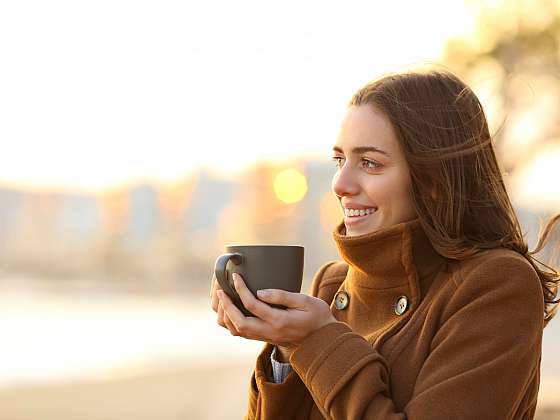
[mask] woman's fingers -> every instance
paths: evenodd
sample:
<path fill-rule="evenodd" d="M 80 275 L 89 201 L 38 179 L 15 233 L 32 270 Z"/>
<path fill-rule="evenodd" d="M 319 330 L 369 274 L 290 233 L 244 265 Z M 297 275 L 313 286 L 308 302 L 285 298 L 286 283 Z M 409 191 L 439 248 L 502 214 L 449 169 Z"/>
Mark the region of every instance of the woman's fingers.
<path fill-rule="evenodd" d="M 224 310 L 224 308 L 218 296 L 218 291 L 222 290 L 217 281 L 215 275 L 214 275 L 212 279 L 211 296 L 212 303 L 211 301 L 212 308 L 217 314 L 217 323 L 224 328 L 228 329 L 233 336 L 238 336 L 239 334 L 234 325 L 229 318 Z"/>
<path fill-rule="evenodd" d="M 241 276 L 234 274 L 233 278 L 233 282 L 235 289 L 241 300 L 247 309 L 260 318 L 266 321 L 271 322 L 281 315 L 280 310 L 272 307 L 266 303 L 279 304 L 291 309 L 304 309 L 307 302 L 307 296 L 300 293 L 293 293 L 278 289 L 269 289 L 265 291 L 259 291 L 257 294 L 259 299 L 255 298 L 252 293 L 247 287 Z"/>
<path fill-rule="evenodd" d="M 217 293 L 216 295 L 217 290 L 221 290 L 221 288 L 218 283 L 215 274 L 212 279 L 211 296 L 211 305 L 212 309 L 216 312 L 218 311 L 218 300 Z"/>
<path fill-rule="evenodd" d="M 227 328 L 227 327 L 224 321 L 224 312 L 225 314 L 223 307 L 219 302 L 216 310 L 217 314 L 217 323 L 221 326 L 225 328 Z"/>
<path fill-rule="evenodd" d="M 237 336 L 239 335 L 239 333 L 227 315 L 222 304 L 221 305 L 221 301 L 218 306 L 218 324 L 225 328 L 229 330 L 232 335 Z"/>
<path fill-rule="evenodd" d="M 296 309 L 303 310 L 308 306 L 309 302 L 308 296 L 300 293 L 295 293 L 286 291 L 279 289 L 267 289 L 265 290 L 259 290 L 257 293 L 258 298 L 262 301 L 272 304 L 281 305 L 291 309 Z"/>
<path fill-rule="evenodd" d="M 223 290 L 217 284 L 214 289 L 214 295 L 217 300 L 218 323 L 229 330 L 232 335 L 255 340 L 263 341 L 288 348 L 296 346 L 312 332 L 331 322 L 336 322 L 328 304 L 321 299 L 298 293 L 292 293 L 277 289 L 269 289 L 260 291 L 258 300 L 247 287 L 240 276 L 234 276 L 234 286 L 244 305 L 256 317 L 250 316 L 246 317 Z M 286 306 L 286 310 L 275 308 L 268 304 L 276 304 Z"/>
<path fill-rule="evenodd" d="M 237 308 L 226 293 L 221 290 L 218 293 L 220 300 L 220 304 L 223 308 L 225 313 L 224 315 L 227 316 L 237 332 L 242 336 L 246 338 L 254 339 L 263 341 L 266 336 L 269 329 L 268 325 L 261 319 L 253 317 L 245 317 L 243 313 Z"/>
<path fill-rule="evenodd" d="M 224 322 L 227 328 L 233 336 L 238 336 L 240 335 L 236 328 L 227 315 L 224 310 Z"/>
<path fill-rule="evenodd" d="M 278 317 L 278 309 L 273 308 L 267 304 L 262 302 L 254 296 L 252 292 L 248 289 L 240 275 L 234 274 L 233 276 L 235 289 L 246 309 L 247 309 L 257 317 L 268 322 L 271 322 Z"/>
<path fill-rule="evenodd" d="M 227 301 L 227 303 L 231 305 L 230 309 L 230 313 L 235 312 L 239 323 L 242 319 L 246 319 L 245 317 L 233 303 L 229 297 L 223 291 L 216 279 L 215 275 L 213 274 L 211 292 L 211 305 L 213 310 L 218 313 L 217 319 L 217 323 L 221 326 L 228 329 L 232 335 L 240 335 L 238 330 L 235 324 L 228 315 L 224 309 L 224 302 Z M 257 301 L 249 290 L 245 287 L 244 292 L 250 294 L 253 300 Z M 217 294 L 222 293 L 224 297 L 221 300 Z M 262 306 L 266 307 L 268 305 L 259 302 Z M 249 338 L 246 334 L 245 338 Z"/>

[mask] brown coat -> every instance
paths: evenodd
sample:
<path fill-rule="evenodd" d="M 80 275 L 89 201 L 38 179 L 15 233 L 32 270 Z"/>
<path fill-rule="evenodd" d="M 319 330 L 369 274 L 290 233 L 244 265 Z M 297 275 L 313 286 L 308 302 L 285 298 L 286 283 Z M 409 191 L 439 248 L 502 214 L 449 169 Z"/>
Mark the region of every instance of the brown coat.
<path fill-rule="evenodd" d="M 358 237 L 344 237 L 342 224 L 333 235 L 345 262 L 329 263 L 321 268 L 313 280 L 311 293 L 329 303 L 338 322 L 327 325 L 308 336 L 292 354 L 290 360 L 293 370 L 282 384 L 272 384 L 269 356 L 273 346 L 267 344 L 258 358 L 250 386 L 249 404 L 246 419 L 409 419 L 413 420 L 474 419 L 533 419 L 539 384 L 543 313 L 543 295 L 538 276 L 524 257 L 510 250 L 498 249 L 484 251 L 467 260 L 459 262 L 443 258 L 435 253 L 416 220 Z M 336 309 L 333 299 L 338 291 L 345 291 L 349 298 L 346 308 Z M 396 314 L 395 303 L 404 295 L 409 305 L 401 315 Z"/>

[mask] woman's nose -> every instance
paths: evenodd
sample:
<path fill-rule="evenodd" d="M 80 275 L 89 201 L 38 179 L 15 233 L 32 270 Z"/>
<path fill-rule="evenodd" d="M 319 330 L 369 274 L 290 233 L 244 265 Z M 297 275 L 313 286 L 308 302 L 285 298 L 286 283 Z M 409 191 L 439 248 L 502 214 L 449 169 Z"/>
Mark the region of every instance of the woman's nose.
<path fill-rule="evenodd" d="M 353 173 L 351 168 L 345 165 L 340 168 L 333 177 L 331 185 L 332 190 L 335 195 L 339 197 L 355 195 L 359 193 L 359 185 L 355 176 Z"/>

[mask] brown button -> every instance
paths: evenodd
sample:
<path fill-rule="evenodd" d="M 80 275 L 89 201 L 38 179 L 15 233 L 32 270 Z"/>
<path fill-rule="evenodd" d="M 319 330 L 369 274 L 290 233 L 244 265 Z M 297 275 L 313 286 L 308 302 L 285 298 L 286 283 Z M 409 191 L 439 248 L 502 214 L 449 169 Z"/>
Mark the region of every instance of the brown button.
<path fill-rule="evenodd" d="M 344 291 L 340 291 L 336 294 L 335 299 L 335 305 L 336 309 L 341 310 L 345 309 L 348 305 L 349 301 L 349 297 L 347 293 Z"/>
<path fill-rule="evenodd" d="M 400 296 L 397 300 L 396 304 L 394 309 L 396 314 L 400 316 L 401 315 L 407 310 L 408 306 L 408 300 L 406 296 Z"/>

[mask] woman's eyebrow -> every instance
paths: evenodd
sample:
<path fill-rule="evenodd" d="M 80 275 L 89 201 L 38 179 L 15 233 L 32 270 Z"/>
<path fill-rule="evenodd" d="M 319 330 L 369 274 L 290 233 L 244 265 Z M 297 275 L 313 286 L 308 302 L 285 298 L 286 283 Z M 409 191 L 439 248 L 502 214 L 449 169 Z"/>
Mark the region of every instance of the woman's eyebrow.
<path fill-rule="evenodd" d="M 357 154 L 359 154 L 367 152 L 376 152 L 384 155 L 388 157 L 391 156 L 386 152 L 376 147 L 372 146 L 360 146 L 352 149 L 352 153 Z M 342 149 L 337 146 L 333 146 L 333 151 L 341 153 L 343 153 Z"/>

